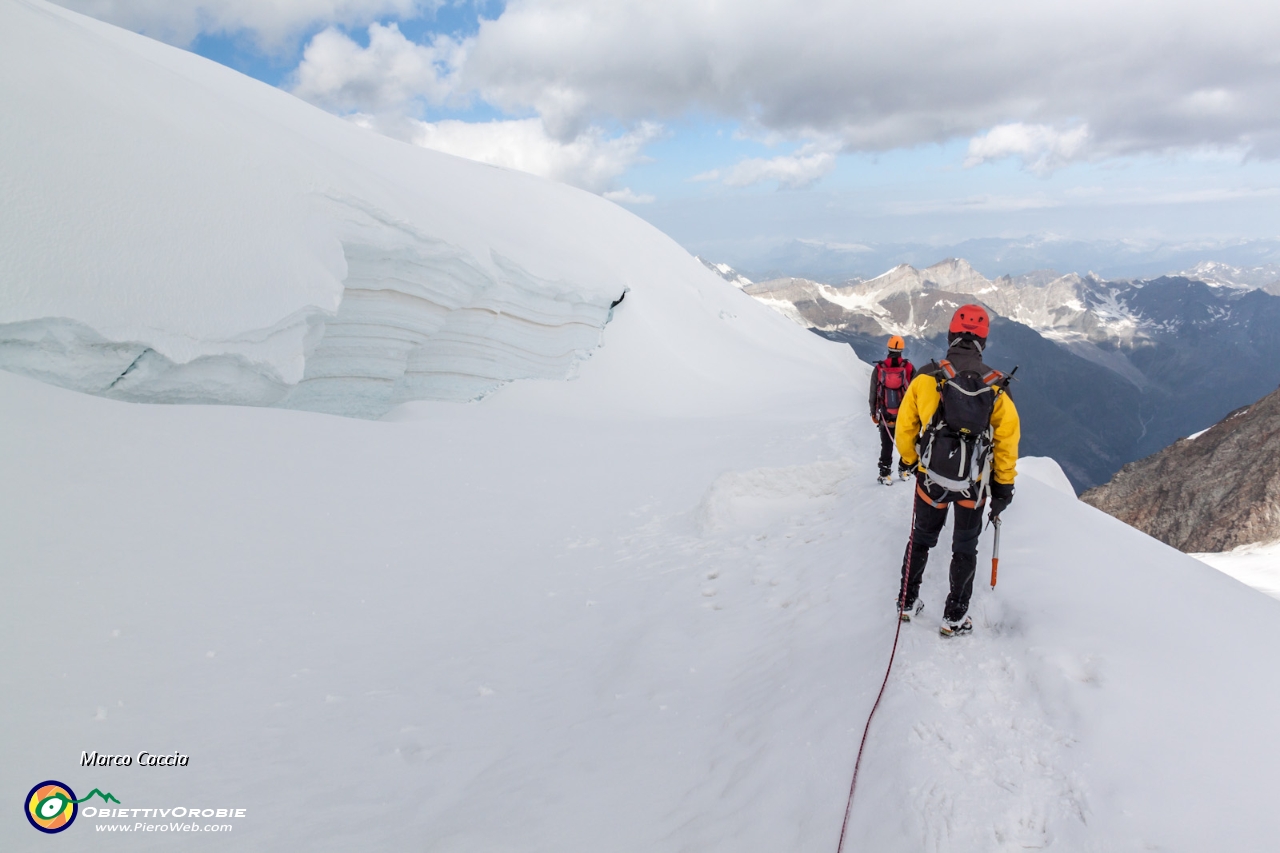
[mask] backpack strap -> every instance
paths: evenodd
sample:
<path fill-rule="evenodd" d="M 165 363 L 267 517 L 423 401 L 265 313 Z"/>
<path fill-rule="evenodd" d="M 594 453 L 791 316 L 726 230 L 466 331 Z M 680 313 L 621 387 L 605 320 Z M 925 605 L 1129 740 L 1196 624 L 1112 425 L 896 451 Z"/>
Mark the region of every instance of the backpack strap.
<path fill-rule="evenodd" d="M 937 366 L 937 371 L 932 371 L 936 384 L 936 390 L 941 397 L 944 385 L 951 379 L 955 378 L 956 372 L 949 361 L 944 360 L 936 360 L 932 363 Z M 941 408 L 939 404 L 939 409 L 935 412 L 935 416 L 934 420 L 936 420 Z"/>
<path fill-rule="evenodd" d="M 1009 376 L 998 370 L 992 369 L 988 374 L 983 377 L 984 385 L 992 389 L 994 395 L 997 397 L 1003 392 L 1007 391 L 1009 380 Z"/>

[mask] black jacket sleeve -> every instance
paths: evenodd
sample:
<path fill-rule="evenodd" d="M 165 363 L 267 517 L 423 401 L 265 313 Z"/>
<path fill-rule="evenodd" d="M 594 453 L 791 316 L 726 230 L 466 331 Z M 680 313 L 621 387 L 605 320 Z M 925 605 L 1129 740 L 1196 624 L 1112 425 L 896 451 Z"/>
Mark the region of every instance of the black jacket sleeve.
<path fill-rule="evenodd" d="M 879 373 L 878 369 L 880 362 L 872 364 L 869 397 L 869 403 L 870 413 L 873 418 L 877 415 L 878 382 Z"/>

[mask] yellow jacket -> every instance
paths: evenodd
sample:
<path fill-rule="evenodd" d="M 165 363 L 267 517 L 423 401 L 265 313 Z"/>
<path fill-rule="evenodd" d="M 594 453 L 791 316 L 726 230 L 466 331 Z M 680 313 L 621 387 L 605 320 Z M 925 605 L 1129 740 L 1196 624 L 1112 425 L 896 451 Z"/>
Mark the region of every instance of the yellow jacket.
<path fill-rule="evenodd" d="M 931 421 L 940 403 L 937 381 L 933 375 L 919 374 L 910 384 L 899 409 L 894 440 L 902 461 L 906 465 L 916 464 L 918 458 L 917 442 L 923 430 Z M 1001 391 L 996 397 L 991 417 L 993 440 L 992 463 L 993 481 L 1010 485 L 1015 482 L 1020 436 L 1020 419 L 1013 401 L 1006 392 Z"/>

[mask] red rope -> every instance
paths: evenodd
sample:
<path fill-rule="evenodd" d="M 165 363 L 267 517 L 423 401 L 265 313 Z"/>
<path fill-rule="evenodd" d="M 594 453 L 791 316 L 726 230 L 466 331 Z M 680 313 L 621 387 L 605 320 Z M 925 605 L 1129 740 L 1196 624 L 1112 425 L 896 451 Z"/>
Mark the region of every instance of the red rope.
<path fill-rule="evenodd" d="M 892 445 L 896 445 L 896 437 L 894 432 L 890 430 L 888 426 L 885 422 L 882 415 L 879 422 L 880 428 L 889 436 Z M 892 453 L 890 458 L 892 462 Z"/>
<path fill-rule="evenodd" d="M 904 562 L 899 601 L 899 618 L 897 622 L 892 649 L 882 683 L 867 719 L 862 736 L 856 760 L 837 849 L 837 853 L 842 853 L 862 758 L 872 720 L 883 696 L 896 654 L 902 622 L 901 616 L 904 606 L 913 545 L 916 500 L 913 495 L 913 507 L 910 533 Z"/>

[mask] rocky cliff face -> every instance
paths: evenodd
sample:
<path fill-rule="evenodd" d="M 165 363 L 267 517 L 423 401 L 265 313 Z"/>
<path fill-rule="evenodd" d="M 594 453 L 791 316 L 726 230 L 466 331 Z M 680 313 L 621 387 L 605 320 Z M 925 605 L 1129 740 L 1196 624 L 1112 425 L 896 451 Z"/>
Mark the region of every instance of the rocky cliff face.
<path fill-rule="evenodd" d="M 1280 389 L 1252 405 L 1232 413 L 1216 425 L 1193 438 L 1181 439 L 1154 455 L 1125 465 L 1108 484 L 1086 491 L 1080 499 L 1185 552 L 1223 551 L 1249 543 L 1280 539 Z"/>

